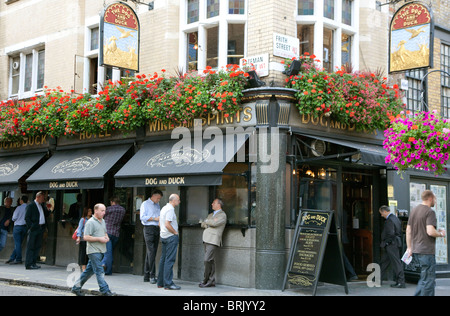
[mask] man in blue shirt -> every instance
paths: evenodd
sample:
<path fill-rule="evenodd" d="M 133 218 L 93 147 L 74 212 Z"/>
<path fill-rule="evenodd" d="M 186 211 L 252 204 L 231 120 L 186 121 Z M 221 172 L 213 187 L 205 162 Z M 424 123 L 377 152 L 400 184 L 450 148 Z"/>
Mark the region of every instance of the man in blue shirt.
<path fill-rule="evenodd" d="M 25 219 L 27 203 L 28 203 L 28 196 L 24 195 L 20 200 L 21 205 L 16 208 L 14 212 L 12 218 L 13 223 L 14 221 L 13 235 L 15 246 L 9 260 L 5 263 L 14 264 L 22 264 L 22 243 L 27 233 L 27 227 Z"/>
<path fill-rule="evenodd" d="M 144 267 L 144 282 L 150 282 L 155 285 L 156 281 L 156 270 L 155 259 L 158 248 L 160 232 L 159 223 L 160 209 L 159 202 L 164 194 L 156 188 L 152 193 L 150 198 L 142 203 L 140 210 L 140 219 L 143 226 L 143 232 L 146 245 L 146 255 Z"/>

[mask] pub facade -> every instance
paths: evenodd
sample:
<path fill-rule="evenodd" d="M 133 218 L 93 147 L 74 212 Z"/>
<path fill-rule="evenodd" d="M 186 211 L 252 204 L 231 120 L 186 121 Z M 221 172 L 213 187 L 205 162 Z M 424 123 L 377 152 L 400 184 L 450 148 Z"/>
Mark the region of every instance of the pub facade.
<path fill-rule="evenodd" d="M 260 76 L 267 86 L 245 89 L 238 115 L 228 117 L 212 113 L 179 126 L 153 121 L 128 133 L 108 132 L 97 134 L 83 133 L 68 137 L 55 138 L 40 136 L 19 142 L 1 142 L 0 163 L 5 170 L 0 176 L 1 197 L 12 196 L 15 200 L 25 193 L 32 199 L 37 191 L 47 191 L 50 214 L 41 258 L 46 264 L 64 266 L 78 261 L 78 247 L 71 238 L 79 220 L 69 216 L 70 206 L 77 203 L 90 207 L 100 202 L 109 205 L 110 196 L 117 195 L 127 211 L 121 227 L 120 239 L 115 251 L 113 273 L 130 273 L 142 275 L 145 258 L 145 244 L 139 216 L 140 207 L 154 188 L 163 191 L 161 207 L 167 203 L 169 195 L 176 192 L 182 199 L 176 211 L 180 226 L 180 242 L 174 272 L 176 279 L 200 281 L 203 273 L 202 229 L 198 223 L 211 211 L 210 204 L 216 196 L 223 199 L 228 220 L 217 262 L 217 283 L 248 288 L 281 289 L 298 214 L 301 209 L 325 210 L 334 212 L 345 255 L 362 281 L 369 272 L 366 266 L 381 259 L 380 236 L 383 222 L 378 212 L 379 206 L 397 201 L 397 210 L 410 209 L 407 197 L 424 188 L 436 187 L 443 195 L 448 196 L 447 176 L 435 178 L 421 172 L 412 172 L 402 179 L 384 161 L 386 153 L 382 147 L 383 131 L 363 132 L 323 115 L 316 117 L 298 112 L 294 90 L 285 88 L 284 60 L 274 42 L 288 45 L 297 38 L 299 53 L 313 52 L 329 72 L 349 62 L 358 70 L 386 66 L 387 38 L 374 30 L 372 23 L 385 27 L 393 9 L 370 0 L 294 1 L 281 8 L 275 0 L 261 2 L 256 0 L 224 1 L 154 1 L 153 5 L 130 4 L 138 14 L 141 30 L 140 39 L 139 74 L 175 68 L 201 72 L 208 67 L 219 69 L 229 63 L 239 63 L 240 58 L 265 54 L 259 60 L 268 71 Z M 44 86 L 57 87 L 77 93 L 90 92 L 95 95 L 108 80 L 119 80 L 126 72 L 116 68 L 99 65 L 99 20 L 105 1 L 58 1 L 58 7 L 48 1 L 42 8 L 29 0 L 1 2 L 0 9 L 4 14 L 0 22 L 0 57 L 1 81 L 10 83 L 0 87 L 1 99 L 15 98 L 26 99 L 42 92 Z M 56 8 L 64 8 L 64 18 L 54 18 L 47 28 L 33 18 L 35 35 L 23 25 L 17 25 L 20 35 L 14 39 L 4 36 L 17 20 L 32 9 Z M 0 259 L 8 259 L 13 246 L 11 231 L 5 248 L 0 254 Z M 444 258 L 439 269 L 444 272 L 450 269 Z M 205 151 L 215 159 L 205 163 Z M 68 25 L 68 20 L 78 21 L 76 25 Z M 179 23 L 163 23 L 167 18 Z M 372 37 L 369 46 L 363 42 Z M 173 162 L 174 151 L 179 160 Z"/>

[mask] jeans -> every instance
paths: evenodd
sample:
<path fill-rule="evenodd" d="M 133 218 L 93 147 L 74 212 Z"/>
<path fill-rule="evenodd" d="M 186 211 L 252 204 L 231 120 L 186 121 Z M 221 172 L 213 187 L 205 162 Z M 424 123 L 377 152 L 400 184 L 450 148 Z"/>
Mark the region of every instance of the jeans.
<path fill-rule="evenodd" d="M 26 225 L 15 225 L 13 229 L 13 235 L 15 247 L 10 257 L 10 261 L 22 262 L 22 244 L 28 230 Z"/>
<path fill-rule="evenodd" d="M 175 262 L 176 258 L 179 239 L 178 235 L 174 235 L 167 238 L 161 238 L 162 247 L 162 251 L 159 266 L 158 276 L 157 281 L 157 285 L 163 287 L 168 287 L 173 285 L 173 266 Z"/>
<path fill-rule="evenodd" d="M 417 296 L 435 296 L 435 289 L 436 281 L 435 283 L 436 275 L 436 266 L 435 255 L 421 254 L 414 254 L 415 258 L 419 261 L 421 267 L 421 271 L 420 278 L 417 285 L 416 291 L 414 295 Z"/>
<path fill-rule="evenodd" d="M 8 232 L 7 230 L 0 229 L 0 252 L 6 245 L 6 244 Z"/>
<path fill-rule="evenodd" d="M 87 282 L 92 275 L 96 275 L 98 285 L 101 293 L 106 293 L 110 291 L 108 285 L 104 279 L 104 270 L 101 263 L 104 256 L 104 254 L 100 253 L 95 253 L 91 254 L 88 254 L 89 260 L 88 264 L 85 271 L 81 275 L 79 279 L 75 284 L 71 290 L 77 291 L 81 290 L 82 286 Z"/>
<path fill-rule="evenodd" d="M 119 240 L 119 237 L 109 234 L 108 235 L 108 236 L 110 240 L 106 245 L 107 251 L 104 255 L 104 257 L 102 261 L 102 265 L 106 266 L 106 270 L 105 273 L 106 275 L 110 275 L 112 274 L 113 260 L 113 252 Z"/>

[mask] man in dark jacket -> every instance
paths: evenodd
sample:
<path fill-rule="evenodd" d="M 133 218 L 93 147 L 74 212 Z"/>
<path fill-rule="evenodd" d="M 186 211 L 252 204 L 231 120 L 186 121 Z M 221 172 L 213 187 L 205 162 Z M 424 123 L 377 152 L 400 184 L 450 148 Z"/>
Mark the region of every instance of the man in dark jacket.
<path fill-rule="evenodd" d="M 10 197 L 6 197 L 4 201 L 4 206 L 0 206 L 0 252 L 6 245 L 7 237 L 9 229 L 11 226 L 11 221 L 14 208 L 11 207 L 12 202 L 12 198 Z"/>
<path fill-rule="evenodd" d="M 25 265 L 26 269 L 38 269 L 41 267 L 36 264 L 37 258 L 39 255 L 42 244 L 43 235 L 45 228 L 46 218 L 48 214 L 48 211 L 45 204 L 45 195 L 41 192 L 36 193 L 36 199 L 27 206 L 26 209 L 25 221 L 29 230 L 29 235 L 27 245 L 26 258 Z"/>
<path fill-rule="evenodd" d="M 400 255 L 400 251 L 402 246 L 401 233 L 401 222 L 395 215 L 390 212 L 390 208 L 387 206 L 381 206 L 379 210 L 382 217 L 386 219 L 381 236 L 381 242 L 380 246 L 386 250 L 382 257 L 380 265 L 381 267 L 381 275 L 384 276 L 387 269 L 391 264 L 395 275 L 394 279 L 397 283 L 392 284 L 391 287 L 398 288 L 405 288 L 405 280 L 403 266 Z"/>

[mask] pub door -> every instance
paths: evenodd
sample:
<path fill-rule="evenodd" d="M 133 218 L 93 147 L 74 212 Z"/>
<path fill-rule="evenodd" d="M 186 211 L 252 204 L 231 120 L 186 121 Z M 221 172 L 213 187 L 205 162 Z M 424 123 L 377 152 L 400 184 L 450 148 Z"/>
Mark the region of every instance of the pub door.
<path fill-rule="evenodd" d="M 357 275 L 364 275 L 368 273 L 366 269 L 369 264 L 373 262 L 373 211 L 372 207 L 373 185 L 373 173 L 355 172 L 343 169 L 342 174 L 342 207 L 343 214 L 342 221 L 343 232 L 342 236 L 345 253 Z"/>

